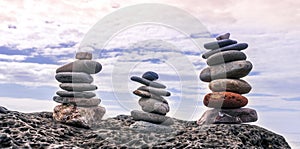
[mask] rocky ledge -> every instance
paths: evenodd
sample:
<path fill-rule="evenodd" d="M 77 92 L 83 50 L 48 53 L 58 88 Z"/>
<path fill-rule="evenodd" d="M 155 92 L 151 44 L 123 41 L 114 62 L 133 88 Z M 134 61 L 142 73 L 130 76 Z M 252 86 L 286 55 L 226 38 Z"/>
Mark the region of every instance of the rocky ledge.
<path fill-rule="evenodd" d="M 199 126 L 195 121 L 186 121 L 174 119 L 174 124 L 169 127 L 165 126 L 157 125 L 145 122 L 135 122 L 131 116 L 124 115 L 120 115 L 116 117 L 100 121 L 93 127 L 89 129 L 79 128 L 58 123 L 53 120 L 51 112 L 26 113 L 22 113 L 15 111 L 9 111 L 4 108 L 0 109 L 0 148 L 88 148 L 251 148 L 255 149 L 264 148 L 291 148 L 283 137 L 258 126 L 245 124 L 215 124 Z"/>

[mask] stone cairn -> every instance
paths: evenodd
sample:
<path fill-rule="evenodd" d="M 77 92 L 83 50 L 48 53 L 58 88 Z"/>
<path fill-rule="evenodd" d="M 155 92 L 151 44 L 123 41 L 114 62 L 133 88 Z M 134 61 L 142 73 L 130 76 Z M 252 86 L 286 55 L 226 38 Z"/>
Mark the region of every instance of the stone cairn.
<path fill-rule="evenodd" d="M 131 80 L 142 84 L 145 85 L 140 87 L 132 93 L 136 95 L 141 97 L 139 100 L 139 104 L 141 107 L 143 111 L 135 110 L 131 111 L 131 115 L 135 121 L 143 121 L 152 123 L 156 124 L 171 125 L 174 123 L 171 117 L 165 116 L 169 111 L 169 105 L 166 99 L 165 99 L 161 96 L 169 96 L 172 94 L 171 93 L 165 90 L 166 86 L 160 83 L 156 82 L 155 82 L 159 77 L 157 73 L 150 71 L 148 71 L 141 76 L 143 77 L 133 76 L 132 75 Z"/>
<path fill-rule="evenodd" d="M 255 110 L 248 108 L 241 108 L 248 104 L 248 99 L 240 94 L 245 94 L 249 93 L 252 88 L 248 83 L 240 78 L 247 76 L 252 69 L 252 65 L 250 61 L 246 61 L 246 56 L 244 52 L 240 52 L 248 47 L 248 43 L 237 43 L 237 41 L 229 39 L 230 35 L 231 34 L 227 33 L 216 37 L 217 41 L 204 44 L 204 48 L 210 50 L 202 55 L 203 58 L 207 60 L 208 67 L 202 70 L 200 74 L 200 80 L 205 82 L 209 82 L 209 89 L 213 92 L 206 95 L 205 96 L 203 101 L 204 105 L 210 108 L 214 108 L 215 109 L 207 110 L 197 122 L 200 125 L 205 124 L 220 123 L 237 124 L 257 121 L 257 114 Z"/>
<path fill-rule="evenodd" d="M 97 89 L 96 85 L 91 84 L 94 80 L 91 74 L 95 74 L 101 71 L 102 65 L 97 62 L 92 60 L 92 53 L 84 52 L 77 52 L 76 55 L 76 61 L 66 64 L 60 67 L 56 71 L 56 80 L 61 83 L 59 86 L 62 90 L 55 93 L 59 96 L 54 96 L 53 100 L 58 103 L 62 103 L 54 108 L 53 117 L 56 121 L 79 127 L 89 127 L 97 121 L 101 120 L 106 111 L 104 107 L 98 106 L 101 102 L 100 98 L 94 97 L 97 95 L 93 92 Z"/>

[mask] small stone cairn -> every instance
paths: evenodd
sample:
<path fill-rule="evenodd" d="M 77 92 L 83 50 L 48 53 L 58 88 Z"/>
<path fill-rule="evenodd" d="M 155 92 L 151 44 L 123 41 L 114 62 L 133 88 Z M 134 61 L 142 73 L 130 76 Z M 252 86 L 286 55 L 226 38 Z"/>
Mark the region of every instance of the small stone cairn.
<path fill-rule="evenodd" d="M 245 94 L 249 93 L 252 88 L 248 83 L 240 78 L 244 77 L 248 75 L 252 68 L 251 62 L 246 60 L 246 54 L 240 51 L 248 47 L 248 43 L 237 43 L 237 41 L 229 39 L 230 35 L 231 34 L 227 33 L 216 37 L 217 41 L 204 44 L 204 48 L 210 50 L 202 55 L 203 58 L 207 60 L 208 67 L 202 70 L 200 74 L 200 80 L 205 82 L 209 82 L 209 89 L 213 92 L 205 95 L 203 102 L 205 106 L 214 109 L 207 110 L 197 122 L 200 125 L 205 124 L 220 123 L 237 124 L 257 121 L 257 114 L 255 110 L 248 108 L 241 108 L 248 104 L 248 99 L 240 94 Z"/>
<path fill-rule="evenodd" d="M 132 93 L 136 95 L 141 97 L 139 100 L 139 104 L 141 107 L 143 111 L 135 110 L 131 111 L 131 115 L 135 121 L 143 121 L 158 124 L 167 125 L 165 126 L 171 125 L 174 123 L 171 117 L 165 116 L 169 111 L 170 110 L 169 105 L 166 99 L 165 99 L 161 96 L 169 96 L 172 94 L 164 89 L 167 87 L 161 83 L 155 82 L 159 78 L 158 74 L 152 71 L 148 71 L 141 76 L 143 77 L 133 76 L 132 75 L 131 80 L 142 84 L 145 85 L 140 87 Z"/>
<path fill-rule="evenodd" d="M 59 86 L 62 90 L 55 92 L 59 96 L 54 96 L 53 100 L 58 103 L 61 103 L 61 105 L 57 105 L 54 109 L 53 117 L 56 121 L 79 127 L 83 127 L 88 128 L 96 122 L 101 120 L 106 111 L 104 107 L 98 106 L 101 102 L 100 98 L 97 98 L 95 92 L 91 92 L 97 89 L 96 85 L 91 84 L 94 80 L 91 74 L 95 74 L 101 71 L 102 65 L 98 62 L 92 60 L 92 53 L 86 52 L 77 52 L 76 55 L 76 61 L 66 64 L 60 67 L 56 71 L 56 80 L 61 83 Z"/>

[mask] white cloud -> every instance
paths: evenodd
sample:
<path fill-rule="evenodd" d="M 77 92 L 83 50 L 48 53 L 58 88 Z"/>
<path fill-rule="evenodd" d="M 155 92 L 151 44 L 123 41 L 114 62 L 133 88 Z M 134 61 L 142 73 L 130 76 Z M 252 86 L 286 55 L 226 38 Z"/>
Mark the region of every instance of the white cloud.
<path fill-rule="evenodd" d="M 10 55 L 0 54 L 0 60 L 16 61 L 23 61 L 29 56 L 23 55 Z"/>
<path fill-rule="evenodd" d="M 57 65 L 45 64 L 30 63 L 12 62 L 1 62 L 0 60 L 0 72 L 6 77 L 0 78 L 0 83 L 8 84 L 12 83 L 15 84 L 19 84 L 29 86 L 57 86 L 56 80 L 54 79 L 56 67 L 57 69 L 58 67 Z"/>
<path fill-rule="evenodd" d="M 70 54 L 74 54 L 75 56 L 76 51 L 75 47 L 71 47 L 73 48 L 46 48 L 37 50 L 37 51 L 40 55 L 47 56 L 61 56 Z"/>
<path fill-rule="evenodd" d="M 3 22 L 1 25 L 1 33 L 7 36 L 1 36 L 1 44 L 7 45 L 8 44 L 17 45 L 18 49 L 30 48 L 34 46 L 38 48 L 42 48 L 49 44 L 56 44 L 62 42 L 72 41 L 79 42 L 90 27 L 107 14 L 114 11 L 117 4 L 122 8 L 131 5 L 150 1 L 144 0 L 138 2 L 130 0 L 124 1 L 102 1 L 93 0 L 89 1 L 61 1 L 56 3 L 45 1 L 2 1 L 0 5 L 2 5 L 0 13 L 0 17 Z M 283 3 L 271 1 L 248 0 L 241 2 L 228 2 L 212 1 L 208 2 L 204 0 L 194 0 L 186 2 L 185 1 L 155 0 L 155 2 L 172 5 L 184 9 L 197 17 L 207 25 L 213 32 L 217 31 L 220 32 L 231 31 L 237 27 L 245 29 L 255 28 L 284 29 L 295 29 L 299 27 L 299 2 L 290 0 Z M 17 29 L 9 29 L 8 25 L 15 25 Z"/>
<path fill-rule="evenodd" d="M 58 43 L 66 43 L 70 41 L 77 42 L 83 37 L 85 32 L 88 30 L 89 26 L 93 25 L 97 19 L 96 14 L 101 14 L 101 11 L 95 12 L 98 10 L 91 8 L 92 9 L 83 8 L 87 6 L 90 7 L 97 7 L 101 9 L 102 5 L 96 5 L 88 4 L 88 5 L 69 2 L 61 2 L 53 3 L 38 1 L 14 1 L 16 2 L 8 1 L 2 1 L 0 5 L 4 5 L 0 11 L 0 18 L 3 18 L 3 22 L 1 24 L 1 34 L 5 34 L 7 36 L 0 36 L 0 45 L 15 45 L 17 49 L 22 49 L 35 47 L 38 49 L 42 49 L 49 45 L 54 45 Z M 7 27 L 10 25 L 16 26 L 16 29 L 11 29 Z M 78 15 L 79 10 L 87 10 L 82 13 Z"/>
<path fill-rule="evenodd" d="M 284 100 L 280 97 L 274 96 L 275 97 L 263 96 L 259 96 L 257 97 L 253 96 L 249 96 L 248 99 L 249 99 L 249 103 L 248 106 L 251 107 L 251 106 L 264 107 L 268 110 L 267 108 L 275 109 L 288 110 L 298 112 L 296 111 L 300 112 L 299 105 L 300 107 L 300 101 L 292 101 Z"/>

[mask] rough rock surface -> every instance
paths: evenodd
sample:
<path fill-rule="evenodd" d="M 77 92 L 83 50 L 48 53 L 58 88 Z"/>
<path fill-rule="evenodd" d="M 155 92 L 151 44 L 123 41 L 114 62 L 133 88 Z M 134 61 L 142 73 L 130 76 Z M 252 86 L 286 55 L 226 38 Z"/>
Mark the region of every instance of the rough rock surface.
<path fill-rule="evenodd" d="M 131 125 L 130 126 L 131 129 L 135 131 L 148 132 L 166 133 L 170 133 L 175 131 L 175 129 L 170 126 L 167 126 L 158 124 L 154 124 L 149 122 L 141 121 L 137 121 Z"/>
<path fill-rule="evenodd" d="M 96 126 L 90 129 L 78 128 L 58 123 L 53 120 L 51 112 L 27 113 L 21 113 L 9 110 L 7 114 L 0 113 L 0 148 L 65 148 L 69 149 L 74 148 L 230 148 L 234 149 L 243 148 L 251 149 L 280 148 L 289 149 L 290 147 L 284 138 L 280 135 L 274 133 L 258 126 L 245 124 L 215 124 L 198 126 L 195 121 L 185 121 L 174 119 L 174 124 L 170 126 L 176 130 L 170 133 L 145 132 L 137 131 L 129 127 L 135 123 L 131 116 L 121 115 L 103 120 L 99 121 Z"/>
<path fill-rule="evenodd" d="M 4 107 L 0 106 L 0 113 L 6 114 L 7 113 L 7 109 Z"/>

